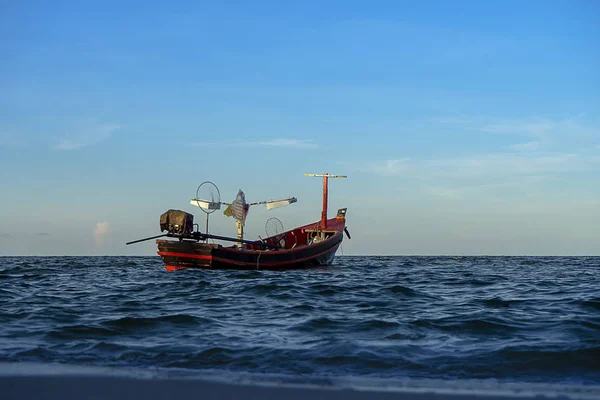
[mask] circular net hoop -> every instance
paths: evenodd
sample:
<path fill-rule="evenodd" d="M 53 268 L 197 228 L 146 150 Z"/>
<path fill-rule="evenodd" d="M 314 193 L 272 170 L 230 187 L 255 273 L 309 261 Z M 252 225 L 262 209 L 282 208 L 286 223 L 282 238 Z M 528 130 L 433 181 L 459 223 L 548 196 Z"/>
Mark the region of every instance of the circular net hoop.
<path fill-rule="evenodd" d="M 268 219 L 265 225 L 265 231 L 268 237 L 273 237 L 277 235 L 281 234 L 284 232 L 284 228 L 282 222 L 277 218 L 273 217 Z"/>
<path fill-rule="evenodd" d="M 198 206 L 201 210 L 207 214 L 213 213 L 217 209 L 210 209 L 204 204 L 197 200 L 202 200 L 206 202 L 215 203 L 220 203 L 220 193 L 218 187 L 213 183 L 209 181 L 205 181 L 199 185 L 196 191 L 196 201 Z"/>

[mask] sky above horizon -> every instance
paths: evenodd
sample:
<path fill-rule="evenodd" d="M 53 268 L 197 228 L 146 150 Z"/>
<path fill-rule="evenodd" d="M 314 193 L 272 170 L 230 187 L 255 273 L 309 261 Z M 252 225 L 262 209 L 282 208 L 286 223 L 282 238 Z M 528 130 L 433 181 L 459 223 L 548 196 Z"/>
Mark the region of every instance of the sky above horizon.
<path fill-rule="evenodd" d="M 200 183 L 209 179 L 218 185 L 223 201 L 234 201 L 238 189 L 244 190 L 248 202 L 295 196 L 299 202 L 281 209 L 250 208 L 246 230 L 248 240 L 264 235 L 266 219 L 275 215 L 288 229 L 320 219 L 321 181 L 302 174 L 327 172 L 349 176 L 330 183 L 329 214 L 348 206 L 347 223 L 353 240 L 345 240 L 338 254 L 477 255 L 600 255 L 600 3 L 593 1 L 477 1 L 197 2 L 33 2 L 1 1 L 0 10 L 0 255 L 154 255 L 156 249 L 153 241 L 125 247 L 125 242 L 159 233 L 159 215 L 172 207 L 193 213 L 202 227 L 205 215 L 189 203 Z M 218 211 L 210 217 L 211 233 L 235 236 L 235 222 Z"/>

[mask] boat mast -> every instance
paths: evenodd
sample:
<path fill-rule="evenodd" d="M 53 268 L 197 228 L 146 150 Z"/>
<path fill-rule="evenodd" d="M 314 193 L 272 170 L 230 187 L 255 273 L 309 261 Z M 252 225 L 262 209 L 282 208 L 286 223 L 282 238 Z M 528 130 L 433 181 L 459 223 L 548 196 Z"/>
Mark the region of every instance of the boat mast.
<path fill-rule="evenodd" d="M 323 174 L 304 174 L 305 176 L 314 177 L 323 177 L 323 201 L 321 217 L 320 225 L 320 229 L 327 229 L 327 219 L 328 197 L 328 178 L 348 178 L 344 175 L 331 175 L 327 173 Z"/>
<path fill-rule="evenodd" d="M 243 244 L 244 240 L 243 241 L 244 231 L 244 226 L 241 222 L 236 220 L 237 234 L 238 243 L 238 247 L 241 249 L 243 248 Z"/>

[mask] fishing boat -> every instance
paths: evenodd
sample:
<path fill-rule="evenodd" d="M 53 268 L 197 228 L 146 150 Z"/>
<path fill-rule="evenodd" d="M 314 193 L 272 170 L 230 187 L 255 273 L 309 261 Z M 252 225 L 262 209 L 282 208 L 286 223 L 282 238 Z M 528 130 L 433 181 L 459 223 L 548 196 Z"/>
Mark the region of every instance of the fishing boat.
<path fill-rule="evenodd" d="M 160 216 L 160 230 L 167 233 L 126 243 L 131 244 L 156 238 L 158 254 L 162 259 L 168 272 L 191 268 L 201 269 L 284 270 L 317 267 L 331 264 L 339 247 L 342 243 L 344 234 L 350 239 L 350 234 L 346 226 L 346 208 L 339 208 L 334 218 L 327 218 L 329 178 L 347 178 L 343 175 L 305 174 L 306 177 L 323 177 L 323 200 L 320 220 L 287 231 L 283 230 L 283 226 L 277 218 L 270 218 L 266 225 L 267 237 L 256 240 L 244 240 L 244 229 L 246 216 L 251 206 L 264 204 L 269 210 L 297 202 L 296 197 L 253 203 L 246 203 L 244 193 L 240 190 L 235 200 L 231 203 L 221 202 L 218 188 L 211 182 L 205 182 L 198 187 L 195 198 L 191 199 L 190 203 L 199 207 L 206 215 L 206 232 L 199 232 L 199 225 L 194 223 L 192 214 L 179 210 L 169 210 Z M 237 238 L 208 234 L 209 215 L 222 207 L 227 206 L 223 214 L 236 218 Z M 203 187 L 210 187 L 208 199 L 200 196 Z M 235 243 L 229 246 L 216 243 L 215 240 Z M 158 239 L 164 236 L 168 239 Z"/>

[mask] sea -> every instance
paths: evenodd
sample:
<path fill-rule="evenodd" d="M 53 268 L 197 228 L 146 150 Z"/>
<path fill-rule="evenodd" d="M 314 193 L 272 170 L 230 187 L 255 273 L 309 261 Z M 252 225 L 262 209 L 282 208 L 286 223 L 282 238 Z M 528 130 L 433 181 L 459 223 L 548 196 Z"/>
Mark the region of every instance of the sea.
<path fill-rule="evenodd" d="M 165 371 L 172 374 L 241 373 L 287 376 L 310 380 L 336 377 L 387 380 L 410 379 L 463 380 L 600 386 L 600 257 L 500 257 L 338 256 L 330 267 L 285 272 L 186 270 L 166 273 L 160 257 L 0 257 L 0 363 L 28 363 L 90 367 L 132 368 Z"/>

